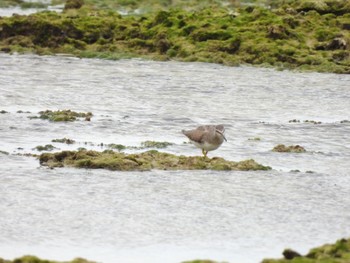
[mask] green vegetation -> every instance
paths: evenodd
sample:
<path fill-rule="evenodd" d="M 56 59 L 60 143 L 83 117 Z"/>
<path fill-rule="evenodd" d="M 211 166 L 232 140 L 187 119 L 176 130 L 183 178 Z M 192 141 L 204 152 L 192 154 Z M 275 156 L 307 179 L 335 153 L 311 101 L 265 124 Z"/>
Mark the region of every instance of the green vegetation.
<path fill-rule="evenodd" d="M 41 165 L 51 167 L 62 167 L 67 166 L 71 167 L 95 169 L 102 169 L 126 171 L 137 170 L 141 171 L 154 169 L 163 170 L 204 170 L 208 169 L 215 170 L 270 170 L 270 167 L 261 165 L 257 163 L 253 160 L 249 160 L 238 162 L 227 161 L 222 158 L 215 157 L 211 159 L 202 157 L 195 157 L 177 156 L 172 154 L 159 152 L 155 150 L 134 154 L 126 154 L 107 150 L 100 152 L 83 149 L 79 151 L 65 151 L 54 153 L 42 153 L 39 158 Z"/>
<path fill-rule="evenodd" d="M 274 8 L 238 5 L 234 0 L 231 5 L 223 7 L 220 1 L 208 1 L 211 5 L 197 3 L 196 8 L 189 10 L 174 8 L 166 9 L 162 5 L 159 10 L 136 15 L 122 16 L 114 10 L 98 9 L 102 7 L 91 0 L 78 9 L 66 9 L 63 13 L 45 12 L 24 16 L 0 17 L 0 50 L 7 52 L 31 52 L 42 54 L 66 53 L 81 57 L 92 57 L 110 59 L 137 57 L 160 60 L 197 61 L 236 65 L 247 64 L 284 69 L 310 70 L 322 72 L 350 73 L 350 2 L 343 0 L 328 0 L 310 1 L 306 0 L 284 1 Z M 100 1 L 107 7 L 113 3 L 139 6 L 140 1 L 107 1 Z M 177 3 L 181 7 L 182 1 L 158 1 L 173 7 Z M 273 6 L 275 2 L 265 1 Z"/>
<path fill-rule="evenodd" d="M 86 113 L 76 112 L 69 110 L 61 110 L 55 111 L 48 110 L 44 111 L 39 111 L 40 116 L 38 117 L 30 117 L 31 119 L 36 118 L 45 119 L 55 122 L 64 122 L 75 121 L 79 118 L 85 118 L 86 121 L 90 121 L 90 120 L 93 115 L 91 112 Z"/>
<path fill-rule="evenodd" d="M 95 262 L 86 260 L 81 258 L 77 258 L 71 261 L 67 262 L 56 261 L 48 260 L 44 260 L 39 258 L 35 256 L 28 255 L 20 258 L 17 258 L 12 261 L 11 260 L 7 260 L 0 258 L 0 263 L 97 263 Z"/>
<path fill-rule="evenodd" d="M 282 152 L 297 153 L 301 153 L 306 152 L 305 148 L 299 145 L 296 145 L 286 146 L 282 144 L 280 144 L 276 146 L 271 150 L 274 152 Z"/>
<path fill-rule="evenodd" d="M 346 263 L 350 262 L 350 239 L 342 239 L 333 244 L 329 244 L 316 248 L 310 250 L 309 253 L 303 256 L 296 252 L 290 249 L 286 249 L 283 253 L 285 259 L 266 259 L 261 262 L 264 263 Z"/>

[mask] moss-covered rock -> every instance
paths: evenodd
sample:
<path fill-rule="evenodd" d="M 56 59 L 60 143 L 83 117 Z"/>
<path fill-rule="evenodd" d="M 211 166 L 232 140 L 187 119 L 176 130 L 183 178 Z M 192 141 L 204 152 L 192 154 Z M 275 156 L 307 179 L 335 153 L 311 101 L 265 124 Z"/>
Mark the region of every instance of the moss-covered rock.
<path fill-rule="evenodd" d="M 248 160 L 239 162 L 226 161 L 225 159 L 215 157 L 211 159 L 202 157 L 195 157 L 179 156 L 167 153 L 164 153 L 153 150 L 141 153 L 131 154 L 126 154 L 109 150 L 101 152 L 85 150 L 79 151 L 65 151 L 54 153 L 42 153 L 39 159 L 41 165 L 51 167 L 61 167 L 65 166 L 81 168 L 117 170 L 123 171 L 138 170 L 149 170 L 153 169 L 168 170 L 203 170 L 207 169 L 214 170 L 241 170 L 245 171 L 250 170 L 267 170 L 271 169 L 270 167 L 261 165 L 252 160 Z"/>
<path fill-rule="evenodd" d="M 266 259 L 261 262 L 264 263 L 346 263 L 350 262 L 350 239 L 342 239 L 333 244 L 327 244 L 317 248 L 312 249 L 304 256 L 303 256 L 296 252 L 289 249 L 287 249 L 283 252 L 285 259 Z"/>
<path fill-rule="evenodd" d="M 91 121 L 90 120 L 93 115 L 91 112 L 85 113 L 72 111 L 70 110 L 61 110 L 55 111 L 48 110 L 44 111 L 39 111 L 40 116 L 38 117 L 29 117 L 32 118 L 38 118 L 48 120 L 55 122 L 64 122 L 75 121 L 80 118 L 80 119 L 83 118 L 87 121 Z"/>
<path fill-rule="evenodd" d="M 122 16 L 116 12 L 109 10 L 97 10 L 84 5 L 79 9 L 69 9 L 64 13 L 43 12 L 26 16 L 0 17 L 0 50 L 7 52 L 22 52 L 29 51 L 41 54 L 68 53 L 82 57 L 93 57 L 114 59 L 134 57 L 143 57 L 160 60 L 199 61 L 230 65 L 249 64 L 301 70 L 311 70 L 323 72 L 350 73 L 350 47 L 349 12 L 345 12 L 350 8 L 348 1 L 327 0 L 309 1 L 298 0 L 286 5 L 280 5 L 275 9 L 253 6 L 236 8 L 235 12 L 218 6 L 191 11 L 176 9 L 164 10 L 137 15 Z"/>
<path fill-rule="evenodd" d="M 280 144 L 276 146 L 271 150 L 274 152 L 280 152 L 297 153 L 301 153 L 306 152 L 305 148 L 299 145 L 293 145 L 287 146 L 283 144 Z"/>

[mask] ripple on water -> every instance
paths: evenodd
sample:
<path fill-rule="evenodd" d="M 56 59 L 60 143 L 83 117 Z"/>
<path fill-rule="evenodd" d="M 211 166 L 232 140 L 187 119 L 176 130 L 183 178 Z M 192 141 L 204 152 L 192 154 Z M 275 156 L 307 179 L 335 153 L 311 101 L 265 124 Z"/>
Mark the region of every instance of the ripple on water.
<path fill-rule="evenodd" d="M 197 258 L 205 258 L 241 262 L 256 262 L 265 257 L 278 257 L 285 247 L 291 247 L 303 253 L 312 247 L 349 235 L 350 203 L 347 198 L 349 191 L 349 123 L 339 123 L 349 119 L 349 75 L 282 72 L 267 69 L 240 67 L 234 68 L 202 63 L 155 62 L 139 60 L 111 61 L 62 57 L 0 54 L 0 109 L 9 112 L 0 115 L 1 151 L 8 151 L 10 155 L 0 153 L 0 210 L 2 214 L 0 222 L 2 257 L 10 257 L 31 254 L 64 260 L 79 256 L 106 262 L 176 262 Z M 186 142 L 181 130 L 209 123 L 225 123 L 228 142 L 209 155 L 237 161 L 252 158 L 262 164 L 272 166 L 274 170 L 267 172 L 162 171 L 138 172 L 113 172 L 100 170 L 52 169 L 41 168 L 36 158 L 12 155 L 16 153 L 39 153 L 32 149 L 39 145 L 53 144 L 62 150 L 83 147 L 102 150 L 96 144 L 118 143 L 138 147 L 142 141 L 150 140 L 174 142 L 165 151 L 177 154 L 198 155 L 200 151 Z M 27 118 L 47 109 L 54 110 L 71 109 L 76 111 L 94 113 L 91 122 L 54 123 L 43 120 Z M 272 148 L 281 143 L 288 145 L 302 145 L 308 152 L 300 154 L 271 152 Z M 68 138 L 76 140 L 74 146 L 50 142 L 60 138 Z M 304 119 L 323 122 L 319 124 L 303 123 Z M 300 124 L 288 122 L 294 119 L 301 120 Z"/>

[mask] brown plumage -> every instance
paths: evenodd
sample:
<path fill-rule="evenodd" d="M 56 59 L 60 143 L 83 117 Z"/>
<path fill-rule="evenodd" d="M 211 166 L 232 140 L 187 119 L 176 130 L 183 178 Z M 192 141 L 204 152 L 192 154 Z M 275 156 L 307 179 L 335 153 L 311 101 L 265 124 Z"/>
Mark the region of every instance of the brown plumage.
<path fill-rule="evenodd" d="M 190 141 L 197 147 L 201 149 L 204 156 L 206 157 L 208 152 L 216 149 L 220 147 L 224 140 L 227 141 L 224 135 L 225 129 L 223 125 L 204 125 L 196 128 L 197 129 L 190 130 L 184 131 L 186 130 L 182 130 L 182 133 L 189 138 Z"/>

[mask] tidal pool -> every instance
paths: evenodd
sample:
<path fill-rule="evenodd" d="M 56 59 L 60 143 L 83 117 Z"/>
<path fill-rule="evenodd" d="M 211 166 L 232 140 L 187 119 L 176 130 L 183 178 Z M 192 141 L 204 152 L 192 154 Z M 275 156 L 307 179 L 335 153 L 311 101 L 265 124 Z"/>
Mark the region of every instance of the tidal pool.
<path fill-rule="evenodd" d="M 136 59 L 115 61 L 54 56 L 16 55 L 0 54 L 0 110 L 7 112 L 0 114 L 0 253 L 0 257 L 12 258 L 31 253 L 44 258 L 67 260 L 78 256 L 101 262 L 176 262 L 202 258 L 243 263 L 255 263 L 266 257 L 280 257 L 282 250 L 288 246 L 303 253 L 314 247 L 350 235 L 350 148 L 349 144 L 350 124 L 350 75 L 300 73 L 248 67 L 226 67 L 213 64 L 145 61 Z M 209 157 L 219 156 L 232 161 L 239 161 L 251 158 L 262 164 L 271 166 L 273 170 L 255 172 L 171 171 L 123 172 L 66 168 L 48 169 L 40 166 L 37 159 L 17 154 L 39 154 L 35 146 L 52 144 L 59 150 L 84 148 L 104 151 L 103 145 L 113 143 L 136 147 L 146 140 L 172 142 L 164 151 L 180 155 L 201 155 L 200 151 L 186 141 L 180 130 L 192 128 L 201 124 L 225 124 L 227 141 L 218 150 L 209 153 Z M 92 121 L 58 122 L 29 118 L 46 109 L 53 110 L 70 109 L 79 112 L 93 112 Z M 307 151 L 303 153 L 280 153 L 270 151 L 278 144 L 303 146 Z M 72 138 L 76 144 L 54 143 L 52 139 Z"/>

